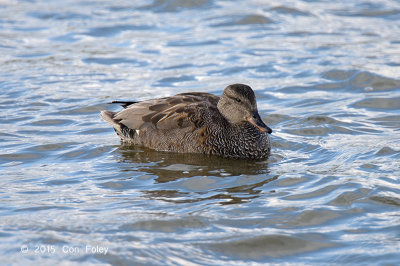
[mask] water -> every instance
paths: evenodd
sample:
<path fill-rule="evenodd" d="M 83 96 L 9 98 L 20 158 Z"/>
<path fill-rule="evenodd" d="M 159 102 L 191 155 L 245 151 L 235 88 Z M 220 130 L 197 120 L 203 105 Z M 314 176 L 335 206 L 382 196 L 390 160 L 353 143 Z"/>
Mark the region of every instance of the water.
<path fill-rule="evenodd" d="M 380 1 L 185 1 L 177 0 L 131 1 L 32 1 L 2 0 L 0 4 L 0 178 L 0 258 L 2 265 L 106 264 L 123 265 L 231 265 L 277 263 L 314 264 L 375 264 L 398 265 L 400 261 L 400 38 L 400 3 L 394 0 Z M 220 94 L 225 86 L 237 82 L 250 84 L 256 92 L 260 114 L 272 129 L 272 155 L 267 161 L 255 162 L 158 152 L 136 147 L 122 146 L 114 132 L 99 116 L 99 110 L 119 110 L 118 106 L 107 105 L 109 101 L 128 99 L 140 100 L 190 91 L 200 91 Z"/>

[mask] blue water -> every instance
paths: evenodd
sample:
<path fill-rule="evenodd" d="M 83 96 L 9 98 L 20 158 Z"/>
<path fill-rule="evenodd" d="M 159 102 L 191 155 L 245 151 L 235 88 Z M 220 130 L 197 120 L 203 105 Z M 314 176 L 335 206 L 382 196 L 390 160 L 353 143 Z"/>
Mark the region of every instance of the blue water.
<path fill-rule="evenodd" d="M 107 1 L 32 1 L 2 0 L 0 6 L 0 264 L 5 265 L 99 265 L 230 265 L 284 263 L 305 265 L 348 264 L 398 265 L 400 260 L 400 3 L 394 0 L 380 1 L 209 1 L 205 0 Z M 221 94 L 225 86 L 233 83 L 247 83 L 255 90 L 261 117 L 273 129 L 271 158 L 260 162 L 229 160 L 216 157 L 158 152 L 142 148 L 122 145 L 112 129 L 99 116 L 100 109 L 118 111 L 120 107 L 106 104 L 113 100 L 141 100 L 190 91 L 200 91 Z"/>

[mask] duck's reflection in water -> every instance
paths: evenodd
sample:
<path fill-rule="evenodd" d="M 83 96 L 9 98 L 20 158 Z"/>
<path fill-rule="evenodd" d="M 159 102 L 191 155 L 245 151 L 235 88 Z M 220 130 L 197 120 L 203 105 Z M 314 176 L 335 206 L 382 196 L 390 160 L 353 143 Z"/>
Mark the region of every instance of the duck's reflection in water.
<path fill-rule="evenodd" d="M 191 202 L 214 199 L 224 204 L 240 203 L 247 202 L 251 199 L 257 197 L 264 190 L 263 186 L 279 177 L 270 174 L 268 166 L 268 160 L 260 161 L 242 160 L 228 159 L 216 156 L 210 156 L 202 154 L 191 154 L 164 152 L 160 152 L 133 146 L 121 145 L 118 150 L 121 156 L 121 161 L 126 165 L 132 166 L 131 170 L 143 172 L 148 176 L 153 177 L 154 183 L 141 192 L 150 197 L 175 202 Z M 130 171 L 126 167 L 124 171 Z M 267 193 L 272 193 L 268 189 Z"/>

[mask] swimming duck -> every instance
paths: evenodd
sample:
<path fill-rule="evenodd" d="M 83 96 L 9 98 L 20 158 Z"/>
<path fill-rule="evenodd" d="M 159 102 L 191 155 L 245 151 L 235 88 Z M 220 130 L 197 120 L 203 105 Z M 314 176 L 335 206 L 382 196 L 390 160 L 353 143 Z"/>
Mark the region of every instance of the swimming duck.
<path fill-rule="evenodd" d="M 255 94 L 249 86 L 242 84 L 233 84 L 226 87 L 221 97 L 209 93 L 195 92 L 182 93 L 174 96 L 147 100 L 139 102 L 119 101 L 112 102 L 121 104 L 125 109 L 119 112 L 101 111 L 101 117 L 112 126 L 122 141 L 146 147 L 160 151 L 167 151 L 185 153 L 201 153 L 231 158 L 258 159 L 268 158 L 270 151 L 270 142 L 268 134 L 273 132 L 261 119 L 258 112 Z"/>

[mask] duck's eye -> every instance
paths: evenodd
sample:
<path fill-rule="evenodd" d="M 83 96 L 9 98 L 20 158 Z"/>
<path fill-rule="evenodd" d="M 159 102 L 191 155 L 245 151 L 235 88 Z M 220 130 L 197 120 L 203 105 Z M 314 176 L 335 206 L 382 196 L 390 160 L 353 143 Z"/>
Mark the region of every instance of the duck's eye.
<path fill-rule="evenodd" d="M 242 101 L 238 98 L 234 99 L 239 103 Z"/>

